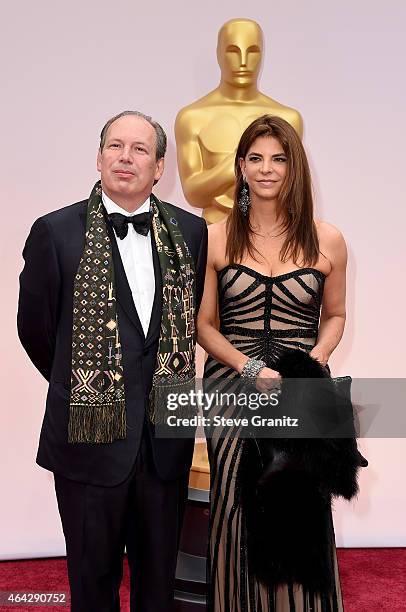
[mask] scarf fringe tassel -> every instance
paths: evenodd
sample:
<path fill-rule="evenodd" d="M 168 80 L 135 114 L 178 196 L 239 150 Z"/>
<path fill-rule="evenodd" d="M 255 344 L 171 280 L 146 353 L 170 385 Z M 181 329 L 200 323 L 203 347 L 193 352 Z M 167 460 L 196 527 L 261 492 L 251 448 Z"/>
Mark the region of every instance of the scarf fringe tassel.
<path fill-rule="evenodd" d="M 125 439 L 126 435 L 126 423 L 125 400 L 119 400 L 114 403 L 89 408 L 87 405 L 76 405 L 71 406 L 68 430 L 68 439 L 69 443 L 110 443 L 118 439 Z"/>

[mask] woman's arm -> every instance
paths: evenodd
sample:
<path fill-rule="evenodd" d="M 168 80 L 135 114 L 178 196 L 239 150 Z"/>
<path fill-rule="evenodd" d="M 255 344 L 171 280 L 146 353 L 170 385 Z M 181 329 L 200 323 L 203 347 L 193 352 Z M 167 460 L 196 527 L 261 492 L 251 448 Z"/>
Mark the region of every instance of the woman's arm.
<path fill-rule="evenodd" d="M 325 281 L 319 330 L 317 343 L 309 354 L 324 366 L 328 361 L 330 356 L 339 343 L 343 334 L 346 317 L 345 301 L 346 297 L 346 276 L 347 254 L 346 244 L 342 235 L 334 226 L 326 223 L 320 223 L 319 228 L 320 251 L 329 259 L 331 266 L 331 270 Z"/>
<path fill-rule="evenodd" d="M 222 224 L 213 224 L 208 227 L 208 253 L 204 291 L 197 320 L 198 342 L 213 358 L 240 373 L 244 365 L 248 359 L 243 353 L 235 348 L 218 330 L 218 317 L 217 272 L 215 268 L 215 258 L 220 246 L 224 244 L 224 238 L 225 228 L 221 227 Z"/>

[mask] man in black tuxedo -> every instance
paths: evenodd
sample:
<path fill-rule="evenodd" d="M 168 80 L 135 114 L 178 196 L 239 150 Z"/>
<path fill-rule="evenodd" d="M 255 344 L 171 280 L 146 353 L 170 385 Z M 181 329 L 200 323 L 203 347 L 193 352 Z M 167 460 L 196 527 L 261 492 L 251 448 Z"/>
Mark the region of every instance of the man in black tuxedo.
<path fill-rule="evenodd" d="M 163 173 L 166 137 L 160 125 L 139 112 L 127 111 L 109 120 L 102 130 L 97 165 L 102 177 L 89 198 L 36 219 L 23 250 L 25 265 L 21 274 L 18 319 L 19 338 L 33 363 L 50 384 L 36 463 L 54 472 L 56 493 L 66 542 L 72 611 L 77 612 L 118 611 L 123 554 L 126 546 L 131 574 L 131 610 L 138 612 L 168 612 L 173 609 L 174 581 L 179 537 L 193 451 L 193 439 L 156 439 L 149 411 L 151 389 L 157 373 L 166 376 L 162 345 L 179 347 L 172 323 L 182 303 L 168 300 L 167 282 L 176 281 L 180 267 L 188 273 L 186 285 L 179 288 L 187 309 L 178 319 L 179 329 L 186 317 L 189 350 L 175 354 L 185 359 L 182 372 L 193 370 L 194 322 L 203 291 L 207 253 L 207 229 L 203 219 L 156 198 L 150 191 Z M 102 286 L 95 271 L 94 295 L 107 307 L 99 313 L 115 312 L 113 319 L 106 319 L 103 333 L 94 340 L 95 316 L 85 278 L 87 260 L 105 275 L 111 253 L 112 282 Z M 113 394 L 100 413 L 86 402 L 106 389 Z M 93 243 L 105 232 L 106 260 L 101 265 Z M 102 347 L 107 348 L 105 366 L 88 371 L 85 365 L 104 359 Z M 161 245 L 172 231 L 179 242 L 173 250 Z M 168 255 L 168 273 L 163 276 L 163 257 Z M 192 262 L 190 266 L 179 265 L 186 257 Z M 164 223 L 171 232 L 158 233 Z M 97 216 L 99 227 L 90 227 Z"/>

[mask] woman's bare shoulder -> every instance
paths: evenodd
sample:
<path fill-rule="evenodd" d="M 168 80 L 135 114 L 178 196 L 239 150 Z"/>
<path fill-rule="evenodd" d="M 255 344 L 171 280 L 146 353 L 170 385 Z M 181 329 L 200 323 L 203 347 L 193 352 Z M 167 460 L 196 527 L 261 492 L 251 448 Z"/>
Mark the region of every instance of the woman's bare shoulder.
<path fill-rule="evenodd" d="M 332 224 L 323 220 L 315 220 L 316 229 L 318 234 L 319 240 L 323 240 L 329 242 L 335 242 L 337 243 L 341 242 L 345 242 L 342 232 L 338 228 Z"/>
<path fill-rule="evenodd" d="M 334 225 L 325 221 L 319 220 L 315 220 L 316 229 L 318 234 L 320 251 L 325 255 L 332 265 L 339 262 L 345 262 L 347 258 L 347 249 L 345 240 L 341 231 Z"/>
<path fill-rule="evenodd" d="M 209 245 L 208 244 L 209 252 L 209 257 L 214 267 L 218 270 L 224 267 L 225 250 L 227 235 L 226 220 L 222 220 L 222 221 L 208 225 L 208 229 Z"/>
<path fill-rule="evenodd" d="M 226 236 L 226 229 L 227 219 L 225 219 L 218 222 L 214 223 L 208 225 L 208 231 L 211 235 L 219 237 L 223 235 Z"/>
<path fill-rule="evenodd" d="M 226 228 L 226 221 L 222 221 L 208 225 L 209 248 L 213 249 L 217 252 L 218 250 L 223 251 L 225 247 L 227 235 Z"/>

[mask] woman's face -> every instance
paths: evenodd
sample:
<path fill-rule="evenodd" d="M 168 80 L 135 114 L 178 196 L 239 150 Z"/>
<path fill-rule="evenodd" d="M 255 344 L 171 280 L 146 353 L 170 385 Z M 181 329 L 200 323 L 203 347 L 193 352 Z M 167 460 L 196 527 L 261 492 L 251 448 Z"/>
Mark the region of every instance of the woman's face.
<path fill-rule="evenodd" d="M 251 200 L 260 199 L 266 199 L 277 200 L 282 186 L 287 173 L 287 157 L 283 150 L 283 148 L 277 139 L 271 136 L 263 136 L 257 138 L 252 144 L 249 149 L 245 159 L 240 158 L 240 168 L 248 184 L 250 191 Z"/>

